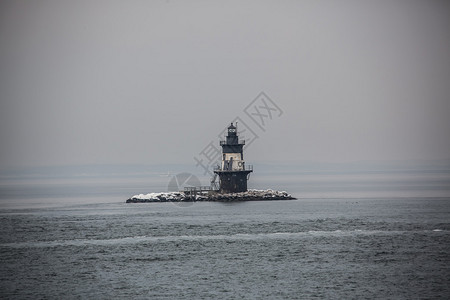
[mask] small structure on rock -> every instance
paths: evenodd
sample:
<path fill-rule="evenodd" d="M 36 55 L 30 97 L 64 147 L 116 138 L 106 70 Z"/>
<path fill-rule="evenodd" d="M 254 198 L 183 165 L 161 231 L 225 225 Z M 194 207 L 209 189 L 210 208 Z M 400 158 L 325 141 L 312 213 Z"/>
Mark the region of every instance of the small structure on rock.
<path fill-rule="evenodd" d="M 243 148 L 245 144 L 245 140 L 239 140 L 237 132 L 237 121 L 236 126 L 232 123 L 227 129 L 226 139 L 219 142 L 222 149 L 222 159 L 221 164 L 214 168 L 214 176 L 211 180 L 211 186 L 192 186 L 184 187 L 184 191 L 142 194 L 132 196 L 126 202 L 131 203 L 166 202 L 183 202 L 206 201 L 218 201 L 222 202 L 235 201 L 253 201 L 276 200 L 289 200 L 296 199 L 285 191 L 267 190 L 247 190 L 247 182 L 250 175 L 253 171 L 252 165 L 246 165 L 243 156 Z M 217 177 L 219 177 L 219 187 L 217 187 L 216 182 Z"/>
<path fill-rule="evenodd" d="M 232 122 L 227 131 L 226 140 L 220 141 L 220 145 L 222 148 L 222 158 L 221 165 L 214 169 L 214 173 L 219 176 L 219 193 L 232 193 L 247 192 L 247 184 L 250 174 L 253 170 L 252 165 L 246 166 L 243 155 L 243 147 L 246 141 L 238 139 L 237 128 L 237 122 L 235 127 Z"/>

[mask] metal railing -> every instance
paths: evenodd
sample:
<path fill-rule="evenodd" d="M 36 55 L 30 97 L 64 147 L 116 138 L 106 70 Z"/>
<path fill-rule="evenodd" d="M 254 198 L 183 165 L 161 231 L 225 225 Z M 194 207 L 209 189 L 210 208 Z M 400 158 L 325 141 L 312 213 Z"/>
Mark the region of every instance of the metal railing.
<path fill-rule="evenodd" d="M 230 170 L 222 170 L 221 166 L 218 165 L 214 166 L 213 171 L 253 171 L 253 165 L 246 165 L 244 164 L 241 169 L 237 170 L 234 169 Z"/>
<path fill-rule="evenodd" d="M 197 187 L 184 187 L 184 191 L 186 194 L 193 195 L 207 193 L 217 191 L 217 190 L 210 186 L 199 186 Z"/>
<path fill-rule="evenodd" d="M 237 144 L 230 144 L 231 146 L 236 145 L 245 145 L 245 140 L 239 140 Z M 220 146 L 227 145 L 227 141 L 225 140 L 221 140 L 220 142 Z"/>

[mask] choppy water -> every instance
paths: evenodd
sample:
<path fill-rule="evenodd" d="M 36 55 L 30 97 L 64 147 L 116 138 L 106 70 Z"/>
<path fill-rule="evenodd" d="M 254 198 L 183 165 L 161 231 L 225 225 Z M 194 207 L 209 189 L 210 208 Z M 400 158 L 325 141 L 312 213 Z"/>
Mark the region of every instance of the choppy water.
<path fill-rule="evenodd" d="M 374 188 L 348 182 L 341 184 L 320 182 L 318 192 L 321 196 L 313 198 L 315 190 L 310 185 L 308 197 L 302 197 L 301 189 L 309 190 L 300 182 L 291 186 L 299 200 L 287 201 L 228 203 L 196 203 L 187 207 L 180 207 L 171 203 L 125 204 L 120 192 L 114 190 L 114 195 L 96 195 L 84 198 L 71 192 L 67 197 L 57 194 L 48 199 L 44 197 L 32 199 L 23 195 L 3 199 L 0 215 L 0 290 L 2 298 L 33 299 L 89 298 L 96 299 L 126 298 L 137 299 L 315 299 L 447 299 L 450 295 L 450 194 L 448 198 L 448 182 L 441 178 L 436 189 L 436 182 L 422 182 L 423 189 L 409 189 L 411 181 L 401 181 L 390 191 L 379 184 Z M 15 194 L 4 188 L 9 195 Z M 396 185 L 388 181 L 391 188 Z"/>

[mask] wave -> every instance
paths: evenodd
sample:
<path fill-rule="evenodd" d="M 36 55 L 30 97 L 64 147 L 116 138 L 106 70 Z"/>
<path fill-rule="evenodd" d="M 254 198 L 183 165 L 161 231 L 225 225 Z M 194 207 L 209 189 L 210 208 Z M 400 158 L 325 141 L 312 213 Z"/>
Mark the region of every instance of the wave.
<path fill-rule="evenodd" d="M 313 231 L 315 230 L 300 232 L 284 232 L 262 233 L 241 233 L 225 235 L 191 235 L 169 236 L 140 236 L 126 237 L 107 239 L 78 239 L 64 240 L 42 241 L 22 242 L 8 243 L 0 244 L 0 247 L 15 248 L 38 248 L 57 247 L 76 246 L 80 247 L 93 245 L 104 246 L 124 244 L 153 243 L 163 243 L 168 242 L 191 241 L 226 240 L 232 241 L 242 240 L 287 239 L 291 239 L 311 237 L 340 236 L 371 235 L 384 234 L 395 235 L 399 235 L 407 233 L 412 231 L 398 231 L 376 230 L 361 230 L 358 229 L 354 230 Z M 415 231 L 414 232 L 432 233 L 435 232 L 443 232 L 448 233 L 448 230 L 436 229 L 431 230 Z"/>

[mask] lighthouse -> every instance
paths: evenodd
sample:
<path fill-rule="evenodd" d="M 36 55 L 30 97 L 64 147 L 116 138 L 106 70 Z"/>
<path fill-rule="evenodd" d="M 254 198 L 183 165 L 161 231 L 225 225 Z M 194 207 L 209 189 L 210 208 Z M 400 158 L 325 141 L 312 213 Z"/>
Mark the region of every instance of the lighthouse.
<path fill-rule="evenodd" d="M 243 157 L 243 147 L 246 141 L 238 139 L 237 130 L 237 122 L 235 127 L 232 122 L 227 131 L 226 140 L 220 141 L 220 145 L 222 148 L 222 158 L 221 165 L 217 167 L 213 172 L 219 176 L 219 182 L 220 186 L 219 191 L 221 193 L 228 193 L 247 192 L 247 181 L 252 170 L 252 165 L 246 166 Z"/>

